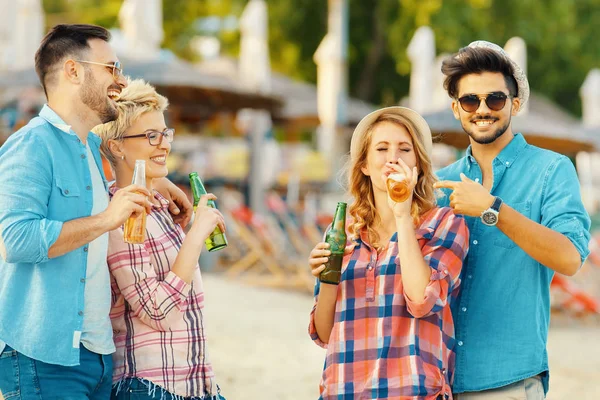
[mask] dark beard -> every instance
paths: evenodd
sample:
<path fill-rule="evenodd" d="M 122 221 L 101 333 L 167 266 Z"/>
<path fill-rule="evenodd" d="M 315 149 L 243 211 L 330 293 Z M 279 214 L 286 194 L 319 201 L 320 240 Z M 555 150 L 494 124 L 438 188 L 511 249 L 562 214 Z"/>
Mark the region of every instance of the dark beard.
<path fill-rule="evenodd" d="M 509 119 L 504 126 L 502 126 L 487 136 L 483 137 L 477 137 L 468 129 L 463 125 L 463 129 L 476 143 L 481 144 L 491 144 L 504 134 L 510 125 L 511 121 L 509 117 Z"/>
<path fill-rule="evenodd" d="M 103 93 L 99 88 L 90 70 L 86 75 L 86 79 L 80 91 L 80 100 L 97 115 L 102 124 L 109 122 L 114 121 L 118 118 L 118 111 L 113 107 L 108 98 L 106 93 Z"/>

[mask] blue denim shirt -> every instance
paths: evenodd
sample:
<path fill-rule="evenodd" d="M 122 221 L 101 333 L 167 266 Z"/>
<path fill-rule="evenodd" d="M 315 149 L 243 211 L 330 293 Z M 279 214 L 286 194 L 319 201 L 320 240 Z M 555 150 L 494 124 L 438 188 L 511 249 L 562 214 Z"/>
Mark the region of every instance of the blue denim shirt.
<path fill-rule="evenodd" d="M 84 296 L 88 244 L 61 256 L 49 260 L 48 250 L 58 238 L 64 222 L 90 215 L 93 203 L 92 185 L 85 144 L 75 135 L 63 131 L 67 125 L 46 105 L 37 117 L 11 136 L 0 149 L 0 352 L 6 343 L 19 352 L 40 361 L 68 366 L 79 365 L 80 338 L 83 320 Z M 100 139 L 90 132 L 87 139 L 97 166 L 102 173 L 101 159 L 99 151 Z"/>
<path fill-rule="evenodd" d="M 458 393 L 496 388 L 542 373 L 545 392 L 548 390 L 548 360 L 546 348 L 550 314 L 550 285 L 554 272 L 529 256 L 497 228 L 484 225 L 479 218 L 466 217 L 470 232 L 470 250 L 463 266 L 461 295 L 453 308 L 456 329 L 457 353 L 453 392 Z M 529 145 L 521 134 L 517 134 L 493 161 L 493 185 L 491 193 L 528 218 L 568 237 L 580 254 L 582 263 L 588 255 L 590 219 L 581 201 L 579 183 L 573 163 L 565 156 Z M 461 172 L 471 179 L 482 182 L 482 173 L 469 148 L 465 157 L 438 172 L 439 179 L 459 181 Z M 450 199 L 446 196 L 438 201 L 441 206 L 447 206 Z"/>

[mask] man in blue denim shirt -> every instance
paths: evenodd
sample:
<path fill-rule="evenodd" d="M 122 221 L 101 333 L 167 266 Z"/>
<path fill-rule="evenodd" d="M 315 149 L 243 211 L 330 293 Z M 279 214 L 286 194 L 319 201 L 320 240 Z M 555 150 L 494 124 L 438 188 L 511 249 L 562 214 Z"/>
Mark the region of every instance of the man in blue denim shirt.
<path fill-rule="evenodd" d="M 435 185 L 446 190 L 440 205 L 452 207 L 456 213 L 465 215 L 470 229 L 470 250 L 462 271 L 462 291 L 453 309 L 456 329 L 457 353 L 453 391 L 457 400 L 512 399 L 543 399 L 548 389 L 549 370 L 546 346 L 550 314 L 550 283 L 555 272 L 567 275 L 575 274 L 588 255 L 590 219 L 581 202 L 578 178 L 573 165 L 567 157 L 529 145 L 521 134 L 512 134 L 511 117 L 517 114 L 528 98 L 529 88 L 526 76 L 499 46 L 478 40 L 443 62 L 442 71 L 446 75 L 445 86 L 452 100 L 452 110 L 471 140 L 466 156 L 437 173 L 443 181 Z"/>
<path fill-rule="evenodd" d="M 130 215 L 151 206 L 145 196 L 149 194 L 144 187 L 132 185 L 119 191 L 109 204 L 99 150 L 100 139 L 89 131 L 95 126 L 116 119 L 117 113 L 114 102 L 126 83 L 116 55 L 108 43 L 111 34 L 103 28 L 89 25 L 58 25 L 47 34 L 36 54 L 36 70 L 49 101 L 40 114 L 8 139 L 0 149 L 0 391 L 5 398 L 34 399 L 68 399 L 76 398 L 107 399 L 110 395 L 112 376 L 111 354 L 114 350 L 110 320 L 110 279 L 106 262 L 107 248 L 107 232 L 121 226 Z M 168 181 L 160 191 L 168 190 L 183 207 L 181 224 L 189 220 L 191 205 L 183 193 L 170 187 Z"/>

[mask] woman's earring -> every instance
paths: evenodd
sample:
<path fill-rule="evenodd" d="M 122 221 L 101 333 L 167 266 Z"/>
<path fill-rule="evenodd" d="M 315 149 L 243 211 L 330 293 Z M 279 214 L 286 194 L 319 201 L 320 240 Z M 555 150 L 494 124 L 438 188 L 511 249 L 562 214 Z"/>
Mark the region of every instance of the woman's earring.
<path fill-rule="evenodd" d="M 125 158 L 124 154 L 123 156 L 122 154 L 121 159 L 124 160 Z"/>

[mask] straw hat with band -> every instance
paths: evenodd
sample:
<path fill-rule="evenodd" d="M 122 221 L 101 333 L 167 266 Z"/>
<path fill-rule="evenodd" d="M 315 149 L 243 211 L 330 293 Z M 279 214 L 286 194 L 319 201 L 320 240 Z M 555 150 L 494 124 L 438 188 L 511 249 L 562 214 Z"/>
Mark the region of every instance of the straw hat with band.
<path fill-rule="evenodd" d="M 353 133 L 351 141 L 350 152 L 351 160 L 355 161 L 359 157 L 360 143 L 370 126 L 383 114 L 391 114 L 400 116 L 406 119 L 412 124 L 416 134 L 421 136 L 422 142 L 429 157 L 431 157 L 432 151 L 432 138 L 431 131 L 427 123 L 422 116 L 415 111 L 406 107 L 394 106 L 380 109 L 372 112 L 363 118 L 356 127 Z"/>
<path fill-rule="evenodd" d="M 518 89 L 518 97 L 520 101 L 520 110 L 527 103 L 530 93 L 529 83 L 525 73 L 516 62 L 512 60 L 502 47 L 490 42 L 481 40 L 472 42 L 467 46 L 470 48 L 484 48 L 492 50 L 498 53 L 509 61 L 513 70 L 513 76 L 516 81 Z M 460 51 L 456 57 L 460 57 Z"/>

